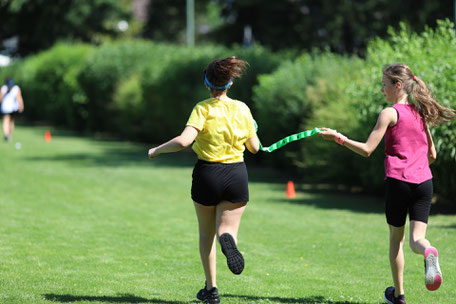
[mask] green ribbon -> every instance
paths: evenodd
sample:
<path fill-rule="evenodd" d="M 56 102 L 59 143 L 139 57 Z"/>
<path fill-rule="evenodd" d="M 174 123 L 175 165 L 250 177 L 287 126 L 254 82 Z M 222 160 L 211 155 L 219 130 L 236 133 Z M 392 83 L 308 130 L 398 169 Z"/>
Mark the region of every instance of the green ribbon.
<path fill-rule="evenodd" d="M 323 131 L 318 128 L 314 128 L 313 130 L 309 130 L 305 131 L 295 134 L 290 135 L 274 143 L 268 147 L 263 147 L 263 146 L 259 140 L 260 149 L 261 151 L 268 152 L 272 152 L 290 143 L 316 134 L 321 132 Z M 258 126 L 255 120 L 254 119 L 254 123 L 256 131 L 258 131 Z"/>

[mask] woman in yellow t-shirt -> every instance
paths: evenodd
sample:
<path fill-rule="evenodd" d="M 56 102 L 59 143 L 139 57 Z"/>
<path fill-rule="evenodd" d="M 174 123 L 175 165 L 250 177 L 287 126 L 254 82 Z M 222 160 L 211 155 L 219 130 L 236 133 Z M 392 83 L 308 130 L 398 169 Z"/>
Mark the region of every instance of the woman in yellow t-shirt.
<path fill-rule="evenodd" d="M 197 298 L 208 303 L 220 303 L 216 281 L 216 235 L 227 260 L 227 265 L 234 274 L 240 274 L 244 267 L 244 258 L 237 248 L 237 235 L 242 215 L 249 199 L 247 170 L 243 158 L 245 147 L 253 154 L 259 152 L 259 143 L 256 133 L 253 118 L 247 105 L 240 101 L 234 100 L 227 96 L 228 89 L 232 86 L 234 78 L 240 78 L 248 63 L 234 56 L 228 58 L 215 60 L 208 65 L 204 71 L 204 82 L 210 93 L 210 98 L 200 102 L 194 107 L 186 126 L 182 134 L 159 146 L 149 150 L 148 155 L 151 160 L 162 153 L 176 152 L 193 144 L 192 148 L 199 158 L 193 170 L 191 195 L 194 202 L 199 225 L 199 248 L 206 279 L 206 286 L 198 292 Z"/>

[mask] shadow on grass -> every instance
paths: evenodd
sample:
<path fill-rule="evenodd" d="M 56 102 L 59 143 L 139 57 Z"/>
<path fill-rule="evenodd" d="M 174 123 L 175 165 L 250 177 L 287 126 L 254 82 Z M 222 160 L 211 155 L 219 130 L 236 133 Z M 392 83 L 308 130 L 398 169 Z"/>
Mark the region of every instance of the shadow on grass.
<path fill-rule="evenodd" d="M 313 192 L 313 196 L 309 198 L 300 198 L 298 197 L 294 199 L 284 198 L 278 200 L 274 199 L 275 202 L 302 205 L 313 206 L 320 209 L 340 209 L 349 210 L 362 213 L 376 213 L 380 214 L 384 213 L 384 207 L 382 199 L 375 197 L 351 194 L 339 193 L 340 194 L 335 193 Z"/>
<path fill-rule="evenodd" d="M 348 301 L 334 301 L 327 299 L 322 296 L 315 296 L 303 298 L 298 298 L 272 297 L 248 296 L 244 295 L 240 295 L 224 294 L 223 297 L 235 298 L 240 301 L 251 303 L 257 301 L 263 302 L 264 301 L 272 301 L 278 303 L 287 303 L 310 304 L 317 304 L 321 303 L 332 304 L 366 304 L 364 303 Z"/>
<path fill-rule="evenodd" d="M 456 222 L 455 224 L 445 225 L 433 225 L 433 227 L 441 228 L 446 229 L 456 229 Z"/>
<path fill-rule="evenodd" d="M 175 304 L 180 304 L 193 303 L 193 301 L 188 302 L 174 301 L 170 301 L 159 299 L 148 299 L 140 297 L 130 294 L 122 294 L 115 296 L 98 296 L 76 295 L 68 295 L 48 294 L 43 295 L 46 300 L 54 302 L 67 303 L 83 301 L 87 301 L 113 303 L 152 303 Z"/>
<path fill-rule="evenodd" d="M 147 156 L 147 148 L 118 148 L 105 146 L 101 152 L 89 152 L 61 153 L 48 156 L 38 156 L 26 157 L 26 160 L 35 162 L 36 161 L 47 161 L 68 162 L 70 165 L 82 167 L 89 166 L 112 167 L 126 166 L 127 167 L 140 167 L 144 166 L 157 167 L 192 167 L 196 162 L 196 156 L 186 152 L 180 152 L 179 155 L 175 154 L 161 155 L 157 159 L 150 161 Z"/>

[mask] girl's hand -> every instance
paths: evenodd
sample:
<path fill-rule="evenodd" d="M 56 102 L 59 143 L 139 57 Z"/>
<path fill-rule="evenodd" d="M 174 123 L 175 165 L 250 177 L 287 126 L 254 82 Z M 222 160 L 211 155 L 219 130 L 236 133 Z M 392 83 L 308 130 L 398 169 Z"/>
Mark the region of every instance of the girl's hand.
<path fill-rule="evenodd" d="M 336 136 L 337 132 L 337 131 L 332 129 L 326 128 L 319 128 L 324 131 L 317 134 L 321 136 L 326 140 L 334 140 Z"/>
<path fill-rule="evenodd" d="M 157 148 L 152 148 L 148 151 L 148 155 L 149 159 L 153 159 L 157 157 L 160 153 L 158 153 Z"/>

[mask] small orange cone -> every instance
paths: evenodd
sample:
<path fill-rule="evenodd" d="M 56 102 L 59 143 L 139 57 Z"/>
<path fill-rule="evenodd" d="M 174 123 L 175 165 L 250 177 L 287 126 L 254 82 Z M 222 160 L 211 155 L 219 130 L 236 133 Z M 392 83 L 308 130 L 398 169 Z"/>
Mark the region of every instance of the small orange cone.
<path fill-rule="evenodd" d="M 288 181 L 287 185 L 286 194 L 288 198 L 295 198 L 296 196 L 295 189 L 293 181 Z"/>
<path fill-rule="evenodd" d="M 51 133 L 48 129 L 45 133 L 44 137 L 46 142 L 48 143 L 50 142 L 52 138 Z"/>

